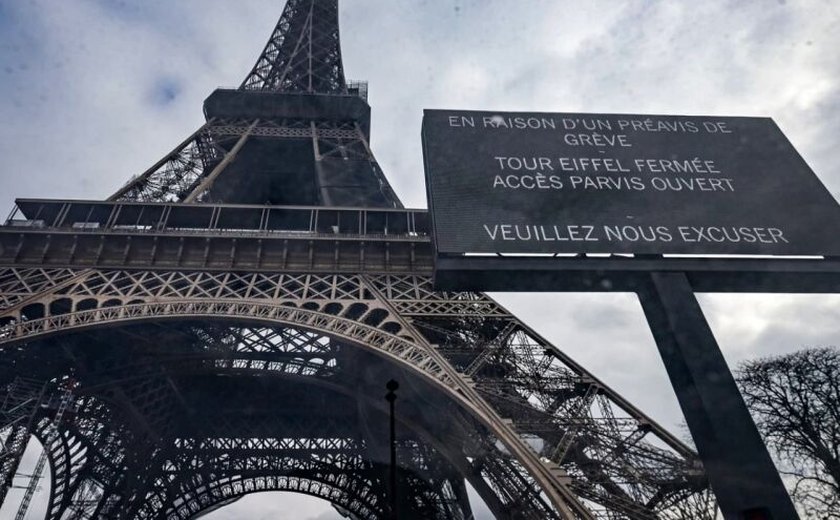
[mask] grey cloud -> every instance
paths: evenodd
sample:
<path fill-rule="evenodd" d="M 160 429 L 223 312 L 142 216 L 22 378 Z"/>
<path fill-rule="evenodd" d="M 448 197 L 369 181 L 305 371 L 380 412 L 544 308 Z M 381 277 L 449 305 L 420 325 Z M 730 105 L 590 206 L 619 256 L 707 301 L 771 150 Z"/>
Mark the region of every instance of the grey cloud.
<path fill-rule="evenodd" d="M 836 295 L 703 295 L 701 302 L 728 362 L 732 366 L 746 359 L 787 353 L 811 346 L 840 345 L 840 333 L 837 329 L 837 324 L 840 320 L 840 296 Z"/>

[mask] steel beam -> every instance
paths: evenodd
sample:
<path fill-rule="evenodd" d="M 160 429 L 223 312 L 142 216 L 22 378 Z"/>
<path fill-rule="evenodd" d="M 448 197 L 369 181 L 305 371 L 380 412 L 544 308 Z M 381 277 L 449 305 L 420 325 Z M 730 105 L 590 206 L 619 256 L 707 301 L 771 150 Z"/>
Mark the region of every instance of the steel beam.
<path fill-rule="evenodd" d="M 646 285 L 650 272 L 684 273 L 695 292 L 840 293 L 840 260 L 833 258 L 731 258 L 641 257 L 632 257 L 611 256 L 607 257 L 506 257 L 438 256 L 435 260 L 435 289 L 453 291 L 579 292 L 635 292 Z"/>
<path fill-rule="evenodd" d="M 752 419 L 710 328 L 695 297 L 688 277 L 681 273 L 654 273 L 649 274 L 649 283 L 638 292 L 640 300 L 690 431 L 705 467 L 725 520 L 744 520 L 758 518 L 769 520 L 786 520 L 799 518 Z"/>

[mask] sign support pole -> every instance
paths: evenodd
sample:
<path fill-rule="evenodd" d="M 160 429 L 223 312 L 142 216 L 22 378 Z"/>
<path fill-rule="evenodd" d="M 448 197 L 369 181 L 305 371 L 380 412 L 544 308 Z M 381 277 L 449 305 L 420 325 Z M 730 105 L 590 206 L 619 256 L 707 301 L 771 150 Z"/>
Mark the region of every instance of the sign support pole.
<path fill-rule="evenodd" d="M 652 272 L 647 282 L 638 291 L 638 295 L 688 426 L 695 443 L 725 520 L 786 520 L 799 518 L 796 511 L 752 419 L 685 274 L 681 272 Z"/>

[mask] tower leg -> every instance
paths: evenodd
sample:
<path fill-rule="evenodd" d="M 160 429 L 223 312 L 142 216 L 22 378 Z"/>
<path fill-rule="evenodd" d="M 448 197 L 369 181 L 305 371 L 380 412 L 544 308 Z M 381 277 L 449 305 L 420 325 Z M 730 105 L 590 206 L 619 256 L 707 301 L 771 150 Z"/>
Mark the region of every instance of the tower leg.
<path fill-rule="evenodd" d="M 763 519 L 781 520 L 798 519 L 797 513 L 741 396 L 736 384 L 696 298 L 685 273 L 652 273 L 646 286 L 639 291 L 640 300 L 686 421 L 704 465 L 720 508 L 726 520 Z"/>
<path fill-rule="evenodd" d="M 3 451 L 0 455 L 0 505 L 4 502 L 8 491 L 13 483 L 14 476 L 19 466 L 26 444 L 29 441 L 30 433 L 25 426 L 13 426 L 9 428 L 7 436 L 3 441 Z"/>
<path fill-rule="evenodd" d="M 17 377 L 3 388 L 0 397 L 0 436 L 5 433 L 5 437 L 0 439 L 0 505 L 4 502 L 8 491 L 12 484 L 30 437 L 39 409 L 39 405 L 43 402 L 47 386 L 40 381 Z"/>
<path fill-rule="evenodd" d="M 466 487 L 466 481 L 464 477 L 454 476 L 450 480 L 461 510 L 465 519 L 470 519 L 474 518 Z"/>

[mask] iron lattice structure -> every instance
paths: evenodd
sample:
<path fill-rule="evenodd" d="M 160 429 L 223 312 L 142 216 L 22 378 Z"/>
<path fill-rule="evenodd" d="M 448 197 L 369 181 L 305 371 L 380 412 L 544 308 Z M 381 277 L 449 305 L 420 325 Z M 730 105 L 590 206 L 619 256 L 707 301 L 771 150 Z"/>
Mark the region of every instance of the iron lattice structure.
<path fill-rule="evenodd" d="M 106 201 L 18 200 L 15 213 L 0 230 L 0 368 L 6 390 L 1 422 L 0 480 L 4 494 L 12 482 L 27 438 L 33 434 L 44 445 L 52 473 L 47 518 L 190 518 L 257 491 L 291 491 L 325 498 L 349 518 L 382 518 L 386 513 L 389 460 L 384 382 L 395 377 L 401 384 L 397 409 L 399 511 L 404 518 L 472 518 L 465 486 L 471 485 L 498 518 L 699 518 L 708 504 L 707 483 L 696 455 L 668 432 L 484 294 L 435 292 L 427 212 L 404 209 L 380 170 L 368 146 L 369 116 L 365 84 L 347 84 L 340 57 L 337 0 L 289 0 L 266 48 L 239 90 L 217 90 L 205 102 L 207 124 Z M 72 388 L 72 403 L 58 414 L 56 396 Z"/>

